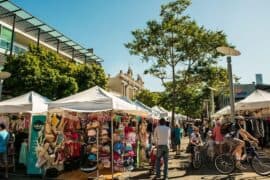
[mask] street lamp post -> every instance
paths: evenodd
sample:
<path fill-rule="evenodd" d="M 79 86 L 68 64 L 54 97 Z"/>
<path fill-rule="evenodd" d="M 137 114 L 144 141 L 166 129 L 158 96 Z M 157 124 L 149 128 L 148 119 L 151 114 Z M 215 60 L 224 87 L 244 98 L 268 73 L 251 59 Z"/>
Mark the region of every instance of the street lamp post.
<path fill-rule="evenodd" d="M 232 75 L 232 69 L 231 60 L 231 56 L 239 56 L 241 53 L 239 51 L 229 47 L 226 47 L 222 46 L 217 48 L 217 51 L 227 56 L 227 67 L 229 80 L 230 90 L 230 99 L 231 115 L 231 121 L 234 122 L 235 110 L 235 104 L 234 91 Z"/>
<path fill-rule="evenodd" d="M 210 89 L 211 93 L 211 116 L 214 114 L 215 110 L 215 106 L 214 95 L 214 91 L 218 91 L 216 89 L 209 86 L 207 87 Z"/>
<path fill-rule="evenodd" d="M 2 92 L 3 84 L 4 80 L 10 77 L 12 75 L 8 72 L 0 72 L 0 100 L 1 102 Z"/>

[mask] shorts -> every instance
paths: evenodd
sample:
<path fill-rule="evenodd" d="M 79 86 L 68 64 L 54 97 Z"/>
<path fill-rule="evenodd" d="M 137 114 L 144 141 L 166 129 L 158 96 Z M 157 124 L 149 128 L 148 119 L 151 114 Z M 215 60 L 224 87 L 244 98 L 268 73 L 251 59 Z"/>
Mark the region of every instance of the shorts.
<path fill-rule="evenodd" d="M 8 163 L 7 158 L 7 153 L 6 152 L 2 152 L 1 154 L 0 152 L 0 164 L 3 164 L 4 165 Z"/>
<path fill-rule="evenodd" d="M 237 138 L 226 138 L 226 143 L 227 143 L 234 148 L 242 143 L 243 143 L 243 141 Z"/>

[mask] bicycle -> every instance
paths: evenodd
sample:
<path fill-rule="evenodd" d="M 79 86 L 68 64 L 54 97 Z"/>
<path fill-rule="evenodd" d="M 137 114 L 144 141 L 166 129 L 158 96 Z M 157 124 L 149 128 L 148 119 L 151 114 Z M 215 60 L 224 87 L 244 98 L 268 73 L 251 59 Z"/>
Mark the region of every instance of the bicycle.
<path fill-rule="evenodd" d="M 202 165 L 202 157 L 200 149 L 202 147 L 198 145 L 194 146 L 193 147 L 192 162 L 192 167 L 195 169 L 199 169 Z"/>
<path fill-rule="evenodd" d="M 253 142 L 251 142 L 247 141 L 245 148 L 246 148 L 246 155 L 247 155 L 245 159 L 242 163 L 244 163 L 249 164 L 256 173 L 262 176 L 265 176 L 270 175 L 270 164 L 267 164 L 262 161 L 257 152 L 256 147 Z M 236 168 L 236 161 L 234 155 L 233 157 L 231 153 L 223 153 L 225 154 L 218 155 L 215 159 L 215 166 L 217 170 L 218 171 L 222 174 L 231 174 Z"/>

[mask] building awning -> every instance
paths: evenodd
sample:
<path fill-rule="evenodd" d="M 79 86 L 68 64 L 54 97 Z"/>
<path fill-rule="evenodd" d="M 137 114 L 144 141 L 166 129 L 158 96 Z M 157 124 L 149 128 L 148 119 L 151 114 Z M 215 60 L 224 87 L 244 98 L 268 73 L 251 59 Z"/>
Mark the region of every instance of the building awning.
<path fill-rule="evenodd" d="M 79 60 L 81 64 L 86 61 L 87 62 L 95 61 L 99 62 L 103 60 L 96 55 L 90 50 L 84 47 L 78 43 L 72 40 L 63 34 L 32 15 L 26 11 L 22 9 L 13 3 L 7 0 L 0 0 L 0 20 L 12 26 L 13 17 L 16 15 L 16 28 L 23 32 L 32 36 L 33 37 L 37 37 L 37 32 L 40 28 L 40 40 L 52 47 L 57 48 L 57 44 L 59 41 L 59 51 L 63 52 L 71 56 L 74 56 L 74 60 Z"/>

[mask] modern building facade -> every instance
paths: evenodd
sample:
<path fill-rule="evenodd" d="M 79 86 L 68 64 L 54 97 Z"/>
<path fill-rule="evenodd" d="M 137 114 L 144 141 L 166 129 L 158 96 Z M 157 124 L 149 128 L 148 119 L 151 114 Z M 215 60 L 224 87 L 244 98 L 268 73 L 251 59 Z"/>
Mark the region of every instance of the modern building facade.
<path fill-rule="evenodd" d="M 0 71 L 5 61 L 5 57 L 8 55 L 12 55 L 27 51 L 30 44 L 36 44 L 37 46 L 41 46 L 47 49 L 55 52 L 69 60 L 74 61 L 78 63 L 86 63 L 99 62 L 101 59 L 93 53 L 93 49 L 89 49 L 82 46 L 78 43 L 74 41 L 55 29 L 16 5 L 10 1 L 6 0 L 0 0 Z"/>
<path fill-rule="evenodd" d="M 127 73 L 123 73 L 122 69 L 115 77 L 109 77 L 108 90 L 119 95 L 128 97 L 129 99 L 133 99 L 140 90 L 144 89 L 144 83 L 140 75 L 139 76 L 138 74 L 136 79 L 133 78 L 133 72 L 131 68 L 129 66 Z"/>

